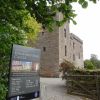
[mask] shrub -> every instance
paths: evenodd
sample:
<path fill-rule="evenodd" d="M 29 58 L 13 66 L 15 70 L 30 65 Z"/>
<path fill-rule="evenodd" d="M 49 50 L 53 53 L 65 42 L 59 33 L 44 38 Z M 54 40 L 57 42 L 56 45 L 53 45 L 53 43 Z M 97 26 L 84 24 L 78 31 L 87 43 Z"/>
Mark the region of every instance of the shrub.
<path fill-rule="evenodd" d="M 91 61 L 89 60 L 85 60 L 84 63 L 84 68 L 89 69 L 95 69 L 95 67 Z"/>
<path fill-rule="evenodd" d="M 63 79 L 65 75 L 69 70 L 73 70 L 75 67 L 72 63 L 66 60 L 64 60 L 60 65 L 60 73 L 61 71 L 63 75 L 62 76 Z"/>

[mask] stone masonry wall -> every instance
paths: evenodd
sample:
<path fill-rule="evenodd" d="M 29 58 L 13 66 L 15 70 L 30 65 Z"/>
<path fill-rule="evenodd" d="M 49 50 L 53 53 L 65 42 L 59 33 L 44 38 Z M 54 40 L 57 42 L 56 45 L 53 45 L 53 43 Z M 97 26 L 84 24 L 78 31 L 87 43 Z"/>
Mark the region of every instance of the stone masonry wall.
<path fill-rule="evenodd" d="M 40 69 L 41 74 L 45 73 L 51 76 L 56 76 L 57 73 L 58 75 L 58 69 L 59 71 L 58 67 L 59 69 L 58 65 L 59 67 L 59 41 L 58 43 L 59 39 L 58 28 L 54 28 L 56 29 L 52 32 L 48 32 L 47 30 L 43 30 L 40 34 L 39 38 L 36 44 L 36 47 L 40 49 L 41 49 L 41 61 L 40 63 L 41 67 L 41 71 Z"/>
<path fill-rule="evenodd" d="M 83 41 L 75 35 L 69 32 L 69 23 L 66 22 L 63 26 L 59 27 L 54 26 L 54 31 L 52 32 L 48 32 L 46 29 L 42 30 L 42 31 L 39 35 L 39 37 L 35 45 L 35 47 L 41 49 L 41 61 L 40 63 L 41 67 L 40 72 L 42 76 L 55 77 L 59 75 L 59 66 L 61 62 L 65 59 L 75 64 L 75 66 L 79 67 L 83 67 L 84 63 L 83 65 Z M 62 20 L 63 16 L 61 13 L 57 13 L 55 18 L 58 20 Z"/>
<path fill-rule="evenodd" d="M 83 68 L 84 67 L 83 58 L 83 41 L 80 39 L 75 35 L 71 33 L 70 34 L 70 43 L 71 47 L 70 45 L 71 49 L 70 52 L 71 56 L 70 54 L 71 60 L 70 58 L 71 62 L 73 62 L 76 67 Z"/>

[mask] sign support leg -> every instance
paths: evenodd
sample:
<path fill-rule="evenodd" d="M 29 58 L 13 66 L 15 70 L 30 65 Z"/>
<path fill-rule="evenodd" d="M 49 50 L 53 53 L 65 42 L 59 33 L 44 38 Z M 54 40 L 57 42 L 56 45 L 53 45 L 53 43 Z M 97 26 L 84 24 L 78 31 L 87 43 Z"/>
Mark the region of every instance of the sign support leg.
<path fill-rule="evenodd" d="M 17 100 L 19 100 L 19 96 L 17 96 Z"/>

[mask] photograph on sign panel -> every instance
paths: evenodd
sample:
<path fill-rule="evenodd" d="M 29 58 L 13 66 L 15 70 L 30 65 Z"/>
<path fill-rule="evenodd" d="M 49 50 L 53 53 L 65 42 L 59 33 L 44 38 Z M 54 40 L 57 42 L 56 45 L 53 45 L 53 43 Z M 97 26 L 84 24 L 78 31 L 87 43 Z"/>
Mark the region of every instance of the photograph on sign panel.
<path fill-rule="evenodd" d="M 31 62 L 25 61 L 19 61 L 13 60 L 12 63 L 12 72 L 30 72 L 37 71 L 39 69 L 39 65 L 40 64 Z"/>

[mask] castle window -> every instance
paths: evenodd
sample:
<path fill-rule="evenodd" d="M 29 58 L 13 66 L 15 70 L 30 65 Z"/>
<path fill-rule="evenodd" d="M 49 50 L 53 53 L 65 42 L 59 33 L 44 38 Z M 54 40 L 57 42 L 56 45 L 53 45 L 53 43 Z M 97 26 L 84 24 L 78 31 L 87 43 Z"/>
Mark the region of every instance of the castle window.
<path fill-rule="evenodd" d="M 73 54 L 73 61 L 75 61 L 75 54 Z"/>
<path fill-rule="evenodd" d="M 75 47 L 75 43 L 73 41 L 73 50 Z"/>
<path fill-rule="evenodd" d="M 45 52 L 46 51 L 46 47 L 43 47 L 43 51 Z"/>
<path fill-rule="evenodd" d="M 79 54 L 79 60 L 80 58 L 80 52 Z"/>
<path fill-rule="evenodd" d="M 71 59 L 71 55 L 70 53 L 70 57 Z"/>
<path fill-rule="evenodd" d="M 67 46 L 65 44 L 65 56 L 67 56 Z"/>
<path fill-rule="evenodd" d="M 71 45 L 71 40 L 70 42 L 70 47 Z"/>
<path fill-rule="evenodd" d="M 64 37 L 66 37 L 66 29 L 64 29 Z"/>
<path fill-rule="evenodd" d="M 44 32 L 42 32 L 42 37 L 44 34 Z"/>

